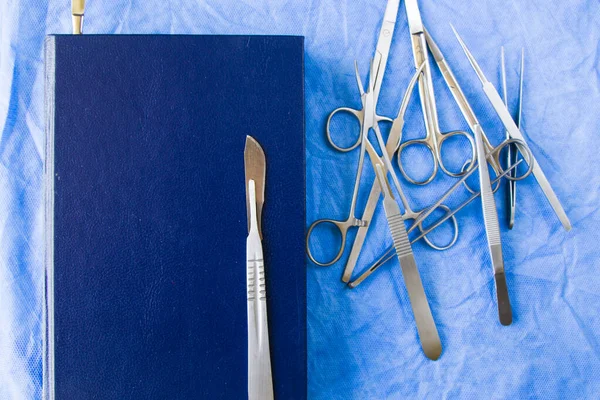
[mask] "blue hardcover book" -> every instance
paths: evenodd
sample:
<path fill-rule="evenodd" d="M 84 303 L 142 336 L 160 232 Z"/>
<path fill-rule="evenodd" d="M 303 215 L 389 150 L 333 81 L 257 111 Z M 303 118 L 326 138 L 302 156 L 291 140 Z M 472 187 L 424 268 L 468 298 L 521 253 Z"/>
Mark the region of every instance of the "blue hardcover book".
<path fill-rule="evenodd" d="M 268 319 L 275 395 L 278 399 L 306 399 L 306 285 L 304 245 L 305 221 L 304 103 L 303 88 L 303 38 L 278 36 L 172 36 L 150 35 L 114 36 L 58 36 L 49 36 L 46 43 L 46 106 L 47 110 L 46 199 L 47 334 L 45 380 L 47 397 L 61 399 L 242 399 L 247 397 L 246 244 L 247 231 L 243 148 L 247 134 L 256 137 L 265 151 L 267 163 L 265 203 L 263 213 L 263 241 L 267 284 Z"/>

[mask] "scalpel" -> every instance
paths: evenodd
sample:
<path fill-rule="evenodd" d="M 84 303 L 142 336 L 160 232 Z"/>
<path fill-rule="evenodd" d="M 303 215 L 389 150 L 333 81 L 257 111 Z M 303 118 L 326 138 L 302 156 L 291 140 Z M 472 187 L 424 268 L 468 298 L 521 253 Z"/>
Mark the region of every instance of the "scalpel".
<path fill-rule="evenodd" d="M 247 264 L 246 274 L 247 280 L 247 311 L 248 333 L 248 400 L 270 400 L 274 399 L 270 354 L 269 338 L 267 318 L 266 285 L 259 219 L 263 205 L 266 165 L 264 152 L 259 144 L 254 138 L 247 136 L 244 154 L 246 182 L 246 195 L 248 211 Z"/>

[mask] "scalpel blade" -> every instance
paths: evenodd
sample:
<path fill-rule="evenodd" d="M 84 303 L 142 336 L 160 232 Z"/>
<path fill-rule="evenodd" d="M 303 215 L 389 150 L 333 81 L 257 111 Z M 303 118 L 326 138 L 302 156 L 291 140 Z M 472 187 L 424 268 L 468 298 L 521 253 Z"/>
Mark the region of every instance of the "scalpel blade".
<path fill-rule="evenodd" d="M 478 64 L 453 26 L 451 26 L 463 50 L 482 83 L 484 92 L 488 98 L 511 138 L 520 140 L 526 143 L 526 141 L 506 107 L 500 96 L 492 83 L 487 80 Z M 559 200 L 542 170 L 532 153 L 532 158 L 531 162 L 534 163 L 532 172 L 538 183 L 562 224 L 566 231 L 571 230 L 571 224 Z"/>
<path fill-rule="evenodd" d="M 442 350 L 440 338 L 432 315 L 414 257 L 403 218 L 398 205 L 395 200 L 383 171 L 381 164 L 376 164 L 377 177 L 384 196 L 383 202 L 388 224 L 393 240 L 396 253 L 400 263 L 403 277 L 408 294 L 422 348 L 426 356 L 432 360 L 436 360 L 440 357 Z"/>
<path fill-rule="evenodd" d="M 266 167 L 266 163 L 264 151 L 258 142 L 252 136 L 247 136 L 245 145 L 244 154 L 246 189 L 246 195 L 247 215 L 250 215 L 251 205 L 249 198 L 249 189 L 248 184 L 251 179 L 255 181 L 256 191 L 256 203 L 257 213 L 258 231 L 262 238 L 261 222 L 262 216 L 262 210 L 264 202 L 264 194 Z M 250 219 L 248 219 L 248 229 L 250 232 Z"/>

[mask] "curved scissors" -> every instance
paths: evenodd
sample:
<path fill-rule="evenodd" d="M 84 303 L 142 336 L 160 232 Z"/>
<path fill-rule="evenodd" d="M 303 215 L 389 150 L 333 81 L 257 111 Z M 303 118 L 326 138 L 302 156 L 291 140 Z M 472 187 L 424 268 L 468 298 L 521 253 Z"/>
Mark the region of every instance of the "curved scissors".
<path fill-rule="evenodd" d="M 483 132 L 475 115 L 443 55 L 431 36 L 424 30 L 425 37 L 445 81 L 468 124 L 474 130 L 478 128 L 481 132 L 487 160 L 497 176 L 491 183 L 495 192 L 498 188 L 500 180 L 504 177 L 512 181 L 523 180 L 533 172 L 536 160 L 525 142 L 518 139 L 507 139 L 496 147 L 492 146 Z M 464 185 L 472 194 L 467 200 L 430 226 L 411 242 L 417 241 L 436 228 L 480 195 L 479 191 L 475 192 L 465 184 L 467 179 L 477 168 L 467 168 L 463 168 L 464 174 L 441 198 L 422 214 L 408 230 L 409 233 L 416 228 L 416 222 L 421 222 L 426 218 L 448 198 L 460 185 Z M 504 169 L 501 162 L 501 156 L 502 150 L 515 145 L 523 155 L 524 159 L 528 165 L 527 171 L 520 176 L 513 172 L 523 160 L 518 161 Z M 374 264 L 357 279 L 349 283 L 349 287 L 355 287 L 363 281 L 382 265 L 393 257 L 393 249 L 388 249 Z M 463 167 L 469 166 L 468 161 Z"/>
<path fill-rule="evenodd" d="M 306 247 L 309 258 L 312 262 L 320 266 L 329 266 L 337 262 L 341 257 L 345 248 L 348 229 L 352 227 L 360 227 L 353 245 L 350 257 L 346 265 L 342 279 L 345 283 L 349 281 L 361 250 L 368 230 L 368 225 L 373 215 L 379 199 L 381 191 L 380 187 L 375 180 L 372 185 L 371 190 L 363 216 L 359 219 L 355 215 L 357 195 L 357 190 L 364 161 L 364 151 L 367 151 L 374 165 L 378 163 L 382 164 L 378 155 L 369 141 L 362 136 L 361 153 L 359 157 L 359 168 L 355 181 L 349 216 L 346 220 L 320 219 L 312 223 L 308 230 Z M 313 255 L 310 246 L 310 238 L 314 229 L 321 224 L 330 224 L 336 227 L 341 235 L 341 245 L 336 255 L 332 260 L 325 262 L 318 261 Z M 401 104 L 397 117 L 393 121 L 392 127 L 385 148 L 386 154 L 390 159 L 400 143 L 404 121 L 404 116 L 410 96 L 418 78 L 422 71 L 422 66 L 416 72 L 410 82 Z M 409 204 L 401 189 L 397 186 L 398 191 L 405 210 L 402 218 L 417 220 L 423 211 L 416 212 L 411 209 Z M 458 228 L 457 221 L 453 217 L 454 234 L 450 243 L 443 246 L 438 246 L 425 237 L 425 241 L 434 249 L 443 250 L 452 246 L 458 238 Z M 362 120 L 368 122 L 361 126 L 362 135 L 366 135 L 369 129 L 373 128 L 379 140 L 381 136 L 378 124 L 373 122 L 374 119 L 367 118 Z M 368 110 L 369 94 L 364 92 L 357 69 L 357 81 L 363 104 L 363 108 Z M 448 207 L 441 205 L 438 207 L 450 212 Z"/>
<path fill-rule="evenodd" d="M 401 139 L 404 122 L 404 117 L 409 100 L 414 88 L 416 81 L 422 72 L 424 63 L 420 68 L 418 68 L 410 82 L 404 96 L 397 116 L 394 120 L 385 148 L 389 158 L 391 158 L 397 149 Z M 349 283 L 356 265 L 369 228 L 369 224 L 359 227 L 350 255 L 346 264 L 342 278 L 342 282 Z M 364 221 L 370 221 L 373 215 L 379 199 L 381 191 L 380 185 L 374 179 L 362 219 Z M 423 238 L 429 246 L 436 250 L 444 250 L 454 245 L 458 237 L 459 231 L 456 219 L 452 218 L 454 235 L 449 243 L 443 246 L 438 246 L 425 236 Z M 410 219 L 417 220 L 425 210 L 416 212 L 412 210 L 406 198 L 401 190 L 398 190 L 405 211 L 402 216 L 404 220 Z M 367 147 L 370 156 L 373 163 L 376 163 L 376 154 Z M 438 208 L 442 208 L 447 212 L 451 212 L 448 207 L 440 204 Z M 421 231 L 422 229 L 422 222 L 416 224 Z"/>
<path fill-rule="evenodd" d="M 523 155 L 528 160 L 534 160 L 530 151 L 526 144 L 522 141 L 506 140 L 495 147 L 491 144 L 474 113 L 443 54 L 427 30 L 424 28 L 424 36 L 434 58 L 442 74 L 444 81 L 451 92 L 469 126 L 473 131 L 478 127 L 482 134 L 482 140 L 487 156 L 487 161 L 497 177 L 503 175 L 508 181 L 519 181 L 530 174 L 517 176 L 516 171 L 509 165 L 505 169 L 501 160 L 502 149 L 511 149 L 510 144 L 514 144 L 524 151 Z M 463 165 L 462 174 L 466 174 L 473 164 L 468 161 Z M 500 181 L 496 180 L 492 191 L 496 192 Z M 476 193 L 463 180 L 465 186 L 470 193 Z M 510 174 L 503 174 L 508 169 L 512 169 Z"/>
<path fill-rule="evenodd" d="M 382 84 L 390 49 L 399 7 L 400 0 L 388 0 L 378 38 L 373 65 L 377 67 L 376 73 L 371 72 L 370 80 L 373 84 L 374 89 L 368 93 L 364 92 L 356 63 L 355 67 L 356 77 L 361 95 L 362 110 L 358 110 L 347 107 L 341 107 L 333 111 L 328 118 L 326 128 L 327 137 L 330 144 L 339 151 L 348 152 L 360 145 L 359 159 L 348 220 L 343 221 L 323 219 L 314 222 L 309 228 L 307 235 L 307 253 L 311 261 L 320 266 L 330 266 L 339 260 L 343 254 L 347 232 L 349 228 L 366 226 L 367 222 L 355 217 L 356 204 L 365 154 L 365 144 L 362 138 L 367 134 L 372 124 L 372 117 L 376 122 L 385 121 L 391 121 L 391 119 L 376 115 L 377 101 Z M 342 234 L 342 245 L 337 255 L 330 262 L 320 263 L 314 258 L 310 250 L 309 242 L 310 236 L 314 228 L 321 223 L 333 224 Z M 360 125 L 359 135 L 355 143 L 349 147 L 338 146 L 332 139 L 330 125 L 333 116 L 339 113 L 348 113 L 356 118 Z M 370 110 L 367 117 L 364 110 Z"/>
<path fill-rule="evenodd" d="M 425 64 L 423 76 L 419 81 L 419 91 L 423 116 L 425 121 L 426 133 L 425 138 L 410 140 L 401 144 L 398 150 L 398 164 L 403 177 L 411 183 L 418 185 L 425 185 L 433 181 L 438 171 L 438 167 L 446 174 L 452 177 L 459 177 L 465 174 L 464 170 L 453 172 L 445 166 L 442 156 L 443 145 L 449 138 L 463 137 L 469 142 L 471 149 L 471 157 L 467 160 L 469 165 L 475 166 L 476 152 L 475 143 L 472 135 L 465 131 L 458 130 L 442 133 L 439 126 L 436 104 L 425 36 L 425 32 L 418 7 L 417 0 L 405 0 L 405 5 L 411 37 L 411 42 L 415 68 L 419 68 L 420 65 Z M 424 147 L 431 154 L 433 161 L 432 173 L 425 180 L 418 180 L 411 177 L 406 173 L 402 161 L 402 156 L 405 149 L 412 146 Z"/>
<path fill-rule="evenodd" d="M 360 110 L 348 107 L 340 107 L 331 112 L 327 119 L 326 128 L 327 139 L 332 146 L 337 150 L 343 152 L 348 152 L 358 147 L 361 143 L 364 128 L 365 110 L 365 103 Z M 375 72 L 369 79 L 373 79 L 373 86 L 372 97 L 374 110 L 376 110 L 378 100 L 389 55 L 391 43 L 398 12 L 400 0 L 388 0 L 385 11 L 377 43 L 373 64 L 376 68 Z M 361 130 L 355 142 L 348 147 L 340 146 L 336 144 L 332 138 L 330 126 L 332 118 L 339 113 L 344 113 L 349 114 L 358 120 Z M 391 118 L 378 115 L 375 111 L 373 118 L 376 123 L 383 121 L 388 122 L 392 122 Z M 359 78 L 358 83 L 362 86 Z"/>

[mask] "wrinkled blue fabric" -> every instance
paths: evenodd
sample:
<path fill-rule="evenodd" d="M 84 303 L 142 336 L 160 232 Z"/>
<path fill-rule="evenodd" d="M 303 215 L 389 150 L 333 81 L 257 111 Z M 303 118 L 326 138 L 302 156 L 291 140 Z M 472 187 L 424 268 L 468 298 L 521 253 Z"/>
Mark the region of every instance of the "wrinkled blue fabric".
<path fill-rule="evenodd" d="M 600 395 L 600 278 L 598 273 L 600 181 L 597 140 L 600 129 L 600 3 L 596 0 L 569 2 L 551 0 L 458 2 L 447 0 L 420 0 L 422 19 L 446 56 L 492 143 L 502 142 L 504 132 L 448 25 L 454 23 L 491 82 L 499 87 L 499 46 L 506 47 L 508 91 L 511 110 L 516 110 L 520 48 L 525 48 L 526 59 L 522 125 L 530 146 L 573 223 L 573 231 L 565 233 L 532 176 L 517 185 L 517 220 L 514 230 L 507 230 L 505 186 L 496 194 L 508 282 L 514 317 L 513 325 L 505 328 L 498 323 L 493 279 L 479 199 L 457 214 L 461 237 L 452 249 L 438 253 L 419 241 L 413 248 L 445 351 L 436 363 L 423 356 L 397 260 L 389 263 L 353 291 L 339 281 L 350 244 L 341 261 L 328 269 L 308 264 L 308 383 L 310 399 L 497 398 L 590 399 Z M 42 391 L 43 349 L 43 154 L 44 134 L 43 39 L 46 34 L 71 32 L 69 1 L 5 0 L 0 6 L 0 399 L 40 399 Z M 360 106 L 352 62 L 357 59 L 364 84 L 386 1 L 288 1 L 246 0 L 205 2 L 149 0 L 91 1 L 86 8 L 85 33 L 238 34 L 297 34 L 306 36 L 306 98 L 307 224 L 321 217 L 345 218 L 349 210 L 358 152 L 340 154 L 328 145 L 324 131 L 327 115 L 338 106 Z M 413 71 L 405 9 L 401 4 L 378 111 L 392 118 Z M 435 66 L 432 70 L 442 131 L 468 128 Z M 392 242 L 380 206 L 354 276 Z M 412 207 L 418 209 L 428 205 L 453 181 L 440 174 L 431 186 L 418 187 L 402 182 Z M 425 135 L 416 91 L 408 108 L 403 141 Z M 312 243 L 321 255 L 331 255 L 339 240 L 331 232 L 320 230 Z M 429 167 L 422 152 L 412 149 L 406 166 L 415 174 L 424 174 Z M 367 166 L 359 198 L 359 216 L 374 175 Z M 446 225 L 433 238 L 443 242 L 450 232 Z M 447 202 L 454 206 L 467 196 L 463 190 Z M 348 143 L 349 128 L 339 131 L 336 139 Z M 452 153 L 449 162 L 457 162 L 459 154 Z"/>

